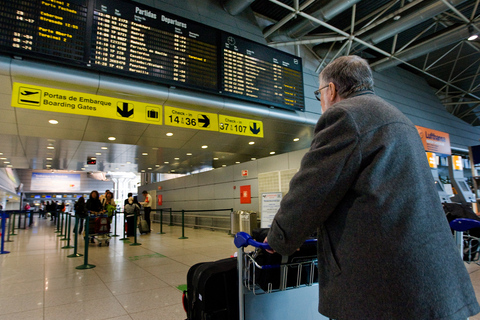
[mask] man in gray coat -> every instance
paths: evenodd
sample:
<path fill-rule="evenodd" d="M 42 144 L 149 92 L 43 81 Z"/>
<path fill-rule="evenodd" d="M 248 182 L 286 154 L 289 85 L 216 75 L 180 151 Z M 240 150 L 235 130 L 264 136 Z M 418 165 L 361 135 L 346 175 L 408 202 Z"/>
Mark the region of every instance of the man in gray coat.
<path fill-rule="evenodd" d="M 320 87 L 315 93 L 321 103 L 323 113 L 316 126 L 311 147 L 302 160 L 300 171 L 292 178 L 289 191 L 282 200 L 280 208 L 273 221 L 267 239 L 272 249 L 284 255 L 292 254 L 313 232 L 318 231 L 319 313 L 334 319 L 377 320 L 464 319 L 480 311 L 470 279 L 454 241 L 436 192 L 424 149 L 415 126 L 398 110 L 374 94 L 372 73 L 366 61 L 358 56 L 345 56 L 332 61 L 320 74 Z"/>

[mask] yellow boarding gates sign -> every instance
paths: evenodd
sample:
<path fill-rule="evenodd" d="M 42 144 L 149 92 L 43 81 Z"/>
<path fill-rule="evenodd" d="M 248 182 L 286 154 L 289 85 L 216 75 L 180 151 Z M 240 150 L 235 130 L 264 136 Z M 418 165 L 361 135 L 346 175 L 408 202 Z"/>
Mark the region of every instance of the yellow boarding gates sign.
<path fill-rule="evenodd" d="M 163 116 L 162 111 L 162 106 L 146 103 L 91 94 L 51 88 L 15 82 L 13 86 L 11 105 L 15 107 L 37 110 L 81 115 L 144 123 L 161 125 Z"/>

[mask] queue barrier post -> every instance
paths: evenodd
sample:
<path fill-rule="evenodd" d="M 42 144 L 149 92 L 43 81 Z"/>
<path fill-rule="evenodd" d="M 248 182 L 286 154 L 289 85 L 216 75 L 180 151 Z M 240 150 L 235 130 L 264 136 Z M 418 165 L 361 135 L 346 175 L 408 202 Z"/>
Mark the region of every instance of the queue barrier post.
<path fill-rule="evenodd" d="M 172 208 L 170 208 L 170 212 L 169 216 L 170 214 L 170 219 L 169 226 L 173 226 L 174 224 L 173 223 Z"/>
<path fill-rule="evenodd" d="M 123 241 L 125 240 L 129 240 L 129 239 L 126 235 L 126 217 L 125 212 L 122 213 L 123 217 L 123 238 L 118 239 Z"/>
<path fill-rule="evenodd" d="M 74 248 L 74 247 L 70 245 L 70 241 L 71 223 L 71 214 L 69 213 L 65 213 L 68 214 L 68 232 L 67 230 L 66 235 L 67 245 L 62 247 L 62 249 L 67 249 Z"/>
<path fill-rule="evenodd" d="M 75 224 L 74 231 L 75 229 L 74 235 L 75 233 L 74 242 L 74 253 L 67 256 L 68 258 L 84 256 L 81 254 L 77 253 L 78 243 L 78 231 L 79 226 L 78 226 L 80 218 L 76 216 L 75 219 Z"/>
<path fill-rule="evenodd" d="M 58 218 L 59 220 L 61 215 L 60 228 L 60 234 L 56 236 L 60 237 L 64 237 L 60 240 L 66 240 L 64 233 L 64 212 L 60 211 L 58 213 L 59 217 Z"/>
<path fill-rule="evenodd" d="M 184 230 L 185 229 L 184 222 L 185 222 L 184 218 L 185 210 L 182 210 L 182 236 L 178 238 L 181 239 L 188 239 L 188 237 L 185 237 Z"/>
<path fill-rule="evenodd" d="M 116 209 L 113 213 L 115 219 L 114 230 L 114 234 L 110 236 L 114 237 L 118 237 L 119 235 L 117 233 L 117 224 L 118 220 L 117 218 L 117 214 Z"/>
<path fill-rule="evenodd" d="M 13 240 L 10 240 L 10 229 L 12 224 L 11 217 L 12 214 L 4 212 L 6 213 L 4 214 L 7 214 L 9 218 L 8 220 L 7 233 L 7 240 L 4 241 L 6 242 L 13 242 Z"/>
<path fill-rule="evenodd" d="M 140 243 L 138 243 L 137 240 L 137 227 L 138 229 L 137 220 L 137 213 L 135 210 L 134 217 L 135 232 L 134 235 L 134 243 L 131 243 L 130 246 L 137 246 L 142 244 Z"/>
<path fill-rule="evenodd" d="M 96 266 L 92 264 L 88 264 L 88 258 L 89 238 L 89 227 L 90 215 L 88 214 L 86 218 L 85 229 L 85 243 L 84 260 L 84 264 L 76 267 L 76 269 L 91 269 L 96 267 Z"/>
<path fill-rule="evenodd" d="M 15 224 L 16 212 L 12 212 L 13 219 L 12 221 L 11 230 L 11 234 L 9 235 L 18 235 L 16 234 L 15 233 Z"/>
<path fill-rule="evenodd" d="M 163 232 L 163 209 L 160 209 L 160 232 L 156 233 L 159 234 L 165 234 L 165 232 Z"/>
<path fill-rule="evenodd" d="M 55 233 L 60 233 L 60 223 L 59 214 L 57 210 L 54 214 L 55 214 L 54 219 L 55 217 L 56 229 Z"/>
<path fill-rule="evenodd" d="M 11 252 L 9 251 L 4 250 L 5 234 L 7 214 L 6 212 L 1 212 L 1 237 L 0 254 L 7 254 Z M 8 233 L 8 230 L 7 231 Z"/>

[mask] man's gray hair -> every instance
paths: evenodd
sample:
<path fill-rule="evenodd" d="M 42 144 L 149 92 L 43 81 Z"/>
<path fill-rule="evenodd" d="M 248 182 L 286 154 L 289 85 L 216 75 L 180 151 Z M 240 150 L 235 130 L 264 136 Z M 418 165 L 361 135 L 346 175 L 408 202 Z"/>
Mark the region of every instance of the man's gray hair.
<path fill-rule="evenodd" d="M 326 85 L 330 82 L 335 84 L 338 93 L 341 98 L 346 98 L 352 94 L 360 91 L 371 90 L 373 91 L 373 85 L 374 87 L 372 72 L 368 63 L 366 60 L 358 56 L 351 55 L 349 56 L 343 56 L 336 59 L 327 65 L 323 70 L 320 75 L 321 78 Z"/>

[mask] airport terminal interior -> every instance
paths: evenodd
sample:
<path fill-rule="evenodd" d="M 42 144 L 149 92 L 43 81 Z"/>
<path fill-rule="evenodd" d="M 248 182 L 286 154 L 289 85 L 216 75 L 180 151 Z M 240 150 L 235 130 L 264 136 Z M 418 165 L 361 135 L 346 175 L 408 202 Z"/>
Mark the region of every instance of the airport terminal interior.
<path fill-rule="evenodd" d="M 314 128 L 323 111 L 314 93 L 319 87 L 319 73 L 336 57 L 355 54 L 368 60 L 373 72 L 375 93 L 405 114 L 418 128 L 441 203 L 462 203 L 478 214 L 480 205 L 480 0 L 34 0 L 0 2 L 0 203 L 2 211 L 0 266 L 0 320 L 27 319 L 186 319 L 181 300 L 189 268 L 197 263 L 232 257 L 236 251 L 232 233 L 268 225 L 310 145 Z M 73 227 L 67 230 L 67 219 L 75 223 L 73 206 L 79 197 L 88 198 L 92 190 L 112 192 L 117 212 L 110 229 L 111 240 L 87 244 L 80 235 L 75 247 Z M 153 219 L 150 232 L 124 238 L 124 202 L 130 193 L 143 203 L 145 189 L 152 196 Z M 65 222 L 60 225 L 38 211 L 48 202 L 63 205 Z M 464 262 L 480 299 L 480 268 L 478 252 L 475 261 Z"/>

